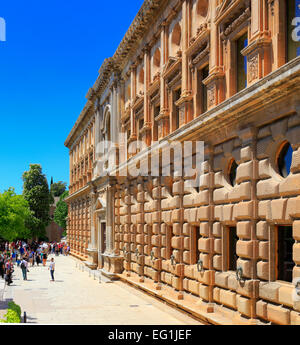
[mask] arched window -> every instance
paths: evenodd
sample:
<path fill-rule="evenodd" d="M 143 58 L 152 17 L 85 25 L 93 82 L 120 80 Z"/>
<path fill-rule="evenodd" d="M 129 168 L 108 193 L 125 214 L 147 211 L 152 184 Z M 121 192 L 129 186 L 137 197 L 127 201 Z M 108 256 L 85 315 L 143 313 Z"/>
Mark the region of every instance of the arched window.
<path fill-rule="evenodd" d="M 153 77 L 159 72 L 161 64 L 161 55 L 160 50 L 158 47 L 155 51 L 155 52 L 153 56 Z"/>
<path fill-rule="evenodd" d="M 144 69 L 142 68 L 139 73 L 138 78 L 138 93 L 143 92 L 144 80 Z"/>
<path fill-rule="evenodd" d="M 234 159 L 232 159 L 229 165 L 228 174 L 229 181 L 232 186 L 235 186 L 236 182 L 236 178 L 238 165 Z"/>
<path fill-rule="evenodd" d="M 292 162 L 293 150 L 289 142 L 285 142 L 281 147 L 277 156 L 277 166 L 279 174 L 283 177 L 286 178 L 290 173 L 291 166 Z"/>
<path fill-rule="evenodd" d="M 177 23 L 174 27 L 172 34 L 171 41 L 172 54 L 175 55 L 180 48 L 181 42 L 181 28 L 179 23 Z"/>

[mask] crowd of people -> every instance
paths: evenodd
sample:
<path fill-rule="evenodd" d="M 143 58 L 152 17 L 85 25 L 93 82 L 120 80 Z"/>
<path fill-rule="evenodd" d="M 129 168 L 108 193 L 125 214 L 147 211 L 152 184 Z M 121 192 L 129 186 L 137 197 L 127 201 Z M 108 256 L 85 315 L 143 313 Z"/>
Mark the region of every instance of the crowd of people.
<path fill-rule="evenodd" d="M 46 266 L 47 261 L 49 254 L 60 255 L 69 255 L 70 247 L 65 243 L 59 243 L 53 242 L 49 243 L 43 242 L 35 242 L 29 243 L 20 240 L 12 243 L 7 242 L 0 244 L 0 277 L 5 280 L 6 284 L 8 285 L 12 284 L 12 276 L 15 266 L 19 267 L 22 270 L 23 280 L 27 280 L 27 274 L 29 271 L 29 266 L 40 265 Z M 49 267 L 51 275 L 52 281 L 54 281 L 54 268 L 55 266 L 53 257 L 51 259 Z"/>

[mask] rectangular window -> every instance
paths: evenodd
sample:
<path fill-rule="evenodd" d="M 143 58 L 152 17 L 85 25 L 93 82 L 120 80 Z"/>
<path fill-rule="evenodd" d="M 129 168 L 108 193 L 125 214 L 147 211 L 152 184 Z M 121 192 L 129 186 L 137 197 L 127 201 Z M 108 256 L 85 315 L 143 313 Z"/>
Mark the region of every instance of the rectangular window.
<path fill-rule="evenodd" d="M 236 60 L 236 65 L 237 71 L 236 69 L 237 77 L 237 93 L 247 87 L 247 57 L 243 56 L 241 52 L 248 44 L 248 37 L 247 33 L 237 39 L 236 44 L 236 51 L 237 55 Z"/>
<path fill-rule="evenodd" d="M 206 66 L 206 67 L 202 69 L 202 80 L 201 84 L 202 88 L 202 113 L 205 113 L 207 110 L 207 88 L 205 84 L 203 82 L 209 75 L 209 66 Z"/>
<path fill-rule="evenodd" d="M 286 0 L 287 8 L 287 31 L 286 29 L 287 35 L 287 62 L 299 56 L 300 56 L 300 0 Z"/>
<path fill-rule="evenodd" d="M 175 111 L 175 129 L 178 129 L 180 125 L 180 114 L 179 107 L 178 107 L 174 104 Z M 181 89 L 179 89 L 174 92 L 174 103 L 177 102 L 180 99 L 181 95 Z"/>
<path fill-rule="evenodd" d="M 237 242 L 239 239 L 237 236 L 237 234 L 236 227 L 231 227 L 229 228 L 228 229 L 228 270 L 231 271 L 236 271 L 237 267 L 237 260 L 238 258 L 236 254 L 236 248 Z"/>
<path fill-rule="evenodd" d="M 192 258 L 192 260 L 191 264 L 195 264 L 198 262 L 201 252 L 199 251 L 199 247 L 198 245 L 200 237 L 201 237 L 200 232 L 200 227 L 196 226 L 192 227 L 192 248 L 194 251 L 193 255 L 192 253 L 192 257 L 193 259 L 194 257 L 194 261 Z"/>
<path fill-rule="evenodd" d="M 293 258 L 293 246 L 295 242 L 293 235 L 293 228 L 290 226 L 279 226 L 277 229 L 277 260 L 276 264 L 277 268 L 277 280 L 292 282 L 293 273 L 293 269 L 295 265 Z"/>

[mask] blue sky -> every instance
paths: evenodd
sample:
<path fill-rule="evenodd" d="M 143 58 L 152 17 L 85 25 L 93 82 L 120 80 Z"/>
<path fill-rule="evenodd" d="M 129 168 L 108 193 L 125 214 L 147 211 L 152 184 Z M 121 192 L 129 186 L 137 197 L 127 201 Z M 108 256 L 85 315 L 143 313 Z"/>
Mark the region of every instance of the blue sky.
<path fill-rule="evenodd" d="M 64 146 L 65 140 L 86 102 L 85 95 L 97 78 L 99 69 L 104 59 L 113 55 L 123 37 L 142 4 L 144 0 L 115 1 L 92 0 L 88 1 L 64 0 L 39 1 L 35 0 L 23 1 L 0 1 L 0 16 L 6 21 L 6 42 L 0 42 L 0 117 L 1 121 L 0 150 L 0 193 L 11 186 L 15 188 L 17 193 L 22 193 L 22 173 L 29 169 L 29 163 L 40 163 L 50 183 L 51 175 L 55 181 L 65 181 L 69 183 L 69 171 L 68 150 Z"/>

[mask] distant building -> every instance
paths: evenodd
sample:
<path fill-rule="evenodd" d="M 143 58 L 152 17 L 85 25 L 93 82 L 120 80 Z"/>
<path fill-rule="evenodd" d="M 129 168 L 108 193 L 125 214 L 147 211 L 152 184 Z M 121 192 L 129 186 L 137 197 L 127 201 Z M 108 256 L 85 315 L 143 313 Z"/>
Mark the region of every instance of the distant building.
<path fill-rule="evenodd" d="M 54 214 L 56 207 L 57 204 L 60 198 L 58 197 L 54 197 L 54 205 L 53 203 L 50 207 L 50 214 L 51 222 L 46 229 L 46 235 L 48 238 L 50 242 L 60 242 L 61 240 L 64 229 L 57 224 L 54 220 Z"/>

